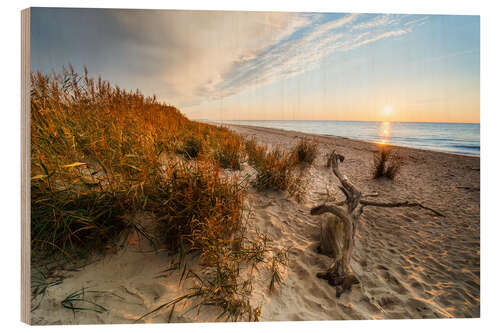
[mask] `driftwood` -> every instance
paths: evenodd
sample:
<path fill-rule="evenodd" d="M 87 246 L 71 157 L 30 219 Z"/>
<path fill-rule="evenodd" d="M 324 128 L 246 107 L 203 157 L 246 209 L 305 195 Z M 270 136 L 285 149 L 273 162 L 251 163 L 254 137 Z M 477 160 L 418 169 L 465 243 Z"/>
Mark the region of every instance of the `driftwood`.
<path fill-rule="evenodd" d="M 359 283 L 350 266 L 350 261 L 353 248 L 358 220 L 362 213 L 365 206 L 388 207 L 419 207 L 430 211 L 439 216 L 444 216 L 440 212 L 416 202 L 384 202 L 370 201 L 362 198 L 362 193 L 340 172 L 339 167 L 340 163 L 344 161 L 344 157 L 334 152 L 328 158 L 328 166 L 332 168 L 333 174 L 337 177 L 341 184 L 339 187 L 345 196 L 345 200 L 330 205 L 324 204 L 311 209 L 311 215 L 318 215 L 329 213 L 321 224 L 321 238 L 319 251 L 334 258 L 334 262 L 326 272 L 317 274 L 318 277 L 328 280 L 329 284 L 337 287 L 335 296 L 339 297 L 346 290 L 350 290 L 352 285 Z M 378 193 L 371 193 L 363 197 L 378 196 Z"/>
<path fill-rule="evenodd" d="M 341 252 L 343 245 L 342 245 L 344 241 L 343 224 L 342 220 L 338 216 L 330 214 L 324 214 L 325 218 L 321 222 L 320 240 L 320 244 L 318 248 L 318 252 L 331 257 L 335 257 Z"/>

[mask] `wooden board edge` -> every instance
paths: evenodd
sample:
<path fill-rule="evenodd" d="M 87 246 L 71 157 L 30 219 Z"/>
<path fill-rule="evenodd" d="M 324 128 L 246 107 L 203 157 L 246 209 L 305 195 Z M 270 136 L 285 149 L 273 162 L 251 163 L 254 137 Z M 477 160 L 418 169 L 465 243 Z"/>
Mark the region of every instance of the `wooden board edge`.
<path fill-rule="evenodd" d="M 30 125 L 30 29 L 30 14 L 30 7 L 21 11 L 21 321 L 27 324 L 31 324 L 30 316 L 31 308 L 31 265 L 30 251 L 31 253 L 30 240 L 30 171 L 31 163 L 30 158 L 31 152 Z"/>

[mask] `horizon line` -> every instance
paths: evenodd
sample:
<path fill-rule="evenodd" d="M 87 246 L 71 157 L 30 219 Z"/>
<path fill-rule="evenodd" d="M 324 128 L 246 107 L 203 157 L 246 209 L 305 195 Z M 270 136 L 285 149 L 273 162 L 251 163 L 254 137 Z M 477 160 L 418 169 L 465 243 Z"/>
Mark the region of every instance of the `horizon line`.
<path fill-rule="evenodd" d="M 319 122 L 326 121 L 349 122 L 378 122 L 385 123 L 383 122 L 396 123 L 436 123 L 447 124 L 451 123 L 458 124 L 476 124 L 480 125 L 480 122 L 471 122 L 449 121 L 401 121 L 379 120 L 345 120 L 325 119 L 319 120 L 297 119 L 219 119 L 215 120 L 203 118 L 191 119 L 194 121 L 215 121 L 219 122 L 224 121 L 310 121 Z"/>

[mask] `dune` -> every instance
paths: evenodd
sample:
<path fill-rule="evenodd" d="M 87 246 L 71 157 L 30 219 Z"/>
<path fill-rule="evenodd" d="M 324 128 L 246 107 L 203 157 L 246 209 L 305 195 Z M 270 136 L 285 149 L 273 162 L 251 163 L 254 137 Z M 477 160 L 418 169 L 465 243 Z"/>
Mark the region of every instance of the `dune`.
<path fill-rule="evenodd" d="M 271 248 L 288 250 L 288 265 L 281 269 L 282 282 L 273 292 L 269 292 L 269 275 L 266 266 L 256 274 L 251 299 L 252 305 L 261 305 L 260 321 L 427 318 L 467 318 L 480 317 L 480 158 L 400 147 L 394 147 L 403 158 L 404 164 L 395 180 L 371 178 L 373 153 L 379 150 L 375 144 L 338 137 L 307 135 L 296 132 L 246 126 L 229 125 L 231 129 L 243 136 L 254 137 L 262 144 L 290 148 L 302 137 L 318 139 L 320 156 L 311 167 L 304 171 L 305 195 L 300 203 L 283 193 L 273 191 L 259 192 L 249 186 L 245 205 L 254 212 L 248 222 L 252 230 L 258 230 L 272 239 Z M 32 301 L 38 306 L 32 313 L 32 324 L 82 324 L 176 322 L 205 322 L 215 320 L 220 312 L 213 306 L 202 306 L 199 311 L 191 309 L 195 299 L 180 303 L 173 309 L 161 309 L 139 320 L 143 316 L 169 301 L 188 293 L 196 280 L 189 278 L 181 283 L 182 268 L 165 272 L 177 256 L 155 250 L 148 240 L 133 231 L 118 249 L 94 258 L 87 264 L 77 269 L 59 271 L 60 283 L 48 288 L 43 296 Z M 343 198 L 331 171 L 325 167 L 326 155 L 334 148 L 347 158 L 341 167 L 344 174 L 365 193 L 377 192 L 380 199 L 386 201 L 416 201 L 440 211 L 444 216 L 440 217 L 417 207 L 400 207 L 396 208 L 366 207 L 360 221 L 352 258 L 352 268 L 361 282 L 336 299 L 335 289 L 324 280 L 316 278 L 316 274 L 327 269 L 333 259 L 317 252 L 320 236 L 320 221 L 327 217 L 310 215 L 311 208 L 325 201 L 328 192 L 338 200 Z M 77 304 L 92 310 L 73 311 L 60 305 L 69 295 L 82 290 L 88 303 Z M 146 214 L 132 217 L 146 229 L 153 228 L 152 219 Z M 186 259 L 193 269 L 204 269 L 193 254 Z M 245 163 L 240 174 L 252 174 L 253 169 Z"/>

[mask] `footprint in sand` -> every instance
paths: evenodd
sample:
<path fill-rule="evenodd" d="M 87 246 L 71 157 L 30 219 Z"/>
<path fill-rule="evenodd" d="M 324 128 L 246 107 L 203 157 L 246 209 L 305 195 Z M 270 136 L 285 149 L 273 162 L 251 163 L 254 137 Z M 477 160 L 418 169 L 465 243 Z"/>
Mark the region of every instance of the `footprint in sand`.
<path fill-rule="evenodd" d="M 401 301 L 398 297 L 391 295 L 386 295 L 388 296 L 383 296 L 379 298 L 378 298 L 377 302 L 384 310 L 387 309 L 391 310 L 400 306 L 402 302 Z"/>
<path fill-rule="evenodd" d="M 137 305 L 144 305 L 144 298 L 135 292 L 132 291 L 126 287 L 122 285 L 118 289 L 122 295 L 126 295 L 125 300 L 124 302 L 127 303 Z"/>
<path fill-rule="evenodd" d="M 401 294 L 407 294 L 408 290 L 401 284 L 398 278 L 388 271 L 385 271 L 382 275 L 382 276 L 387 283 L 396 291 Z"/>
<path fill-rule="evenodd" d="M 422 301 L 416 299 L 410 298 L 406 303 L 408 308 L 412 313 L 413 311 L 412 317 L 419 318 L 438 318 L 442 316 L 440 316 L 432 310 L 428 304 Z"/>
<path fill-rule="evenodd" d="M 146 299 L 154 301 L 153 302 L 153 303 L 160 299 L 165 293 L 165 288 L 162 286 L 158 284 L 141 284 L 137 285 L 136 289 L 140 294 L 144 295 Z"/>

